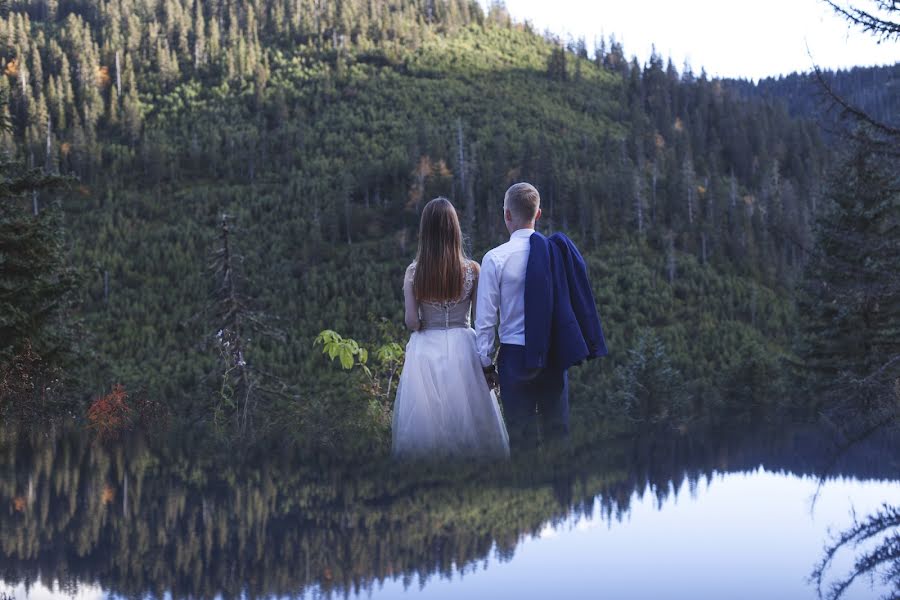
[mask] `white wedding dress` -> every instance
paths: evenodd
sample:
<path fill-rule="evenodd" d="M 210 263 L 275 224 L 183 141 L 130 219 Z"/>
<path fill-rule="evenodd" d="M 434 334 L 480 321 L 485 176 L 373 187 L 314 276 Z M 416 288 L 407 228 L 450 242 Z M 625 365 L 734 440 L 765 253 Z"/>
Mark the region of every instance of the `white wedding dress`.
<path fill-rule="evenodd" d="M 421 329 L 413 332 L 406 347 L 406 357 L 398 388 L 393 415 L 393 454 L 398 457 L 428 458 L 446 456 L 509 457 L 508 435 L 496 396 L 487 384 L 476 348 L 474 331 L 471 327 L 471 311 L 475 274 L 472 264 L 467 262 L 463 295 L 455 301 L 443 303 L 419 302 L 418 307 Z M 410 286 L 417 266 L 414 262 L 407 270 L 404 284 Z"/>

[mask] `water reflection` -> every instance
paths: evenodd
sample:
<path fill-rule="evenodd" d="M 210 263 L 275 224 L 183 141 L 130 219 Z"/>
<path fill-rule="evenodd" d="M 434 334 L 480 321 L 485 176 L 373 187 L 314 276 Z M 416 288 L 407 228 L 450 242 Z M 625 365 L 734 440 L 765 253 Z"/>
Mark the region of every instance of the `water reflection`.
<path fill-rule="evenodd" d="M 675 438 L 657 434 L 602 441 L 585 450 L 538 454 L 494 468 L 484 465 L 409 468 L 395 465 L 315 465 L 291 456 L 267 456 L 265 460 L 225 461 L 190 451 L 149 444 L 138 438 L 114 445 L 100 445 L 72 432 L 51 438 L 0 436 L 0 534 L 0 580 L 15 586 L 39 582 L 46 588 L 91 584 L 113 594 L 216 598 L 342 594 L 373 591 L 389 597 L 405 588 L 415 591 L 425 580 L 427 597 L 461 597 L 460 569 L 479 585 L 478 596 L 489 590 L 526 597 L 548 581 L 573 591 L 573 574 L 596 574 L 598 565 L 577 560 L 604 552 L 606 568 L 624 578 L 618 585 L 599 578 L 614 596 L 634 597 L 635 574 L 646 572 L 661 580 L 694 574 L 678 559 L 695 552 L 711 580 L 740 581 L 736 565 L 790 546 L 780 539 L 752 548 L 714 535 L 717 530 L 752 539 L 747 527 L 786 506 L 792 511 L 779 526 L 788 535 L 803 538 L 795 554 L 804 567 L 790 577 L 815 592 L 803 581 L 824 549 L 823 523 L 850 523 L 846 489 L 839 490 L 835 506 L 842 520 L 820 505 L 815 509 L 827 520 L 814 527 L 788 527 L 788 523 L 818 523 L 808 513 L 816 479 L 832 446 L 828 437 L 809 431 L 760 435 L 728 433 L 702 438 Z M 831 465 L 831 477 L 889 480 L 886 490 L 898 490 L 900 454 L 892 436 L 877 436 Z M 575 540 L 568 534 L 599 525 L 616 534 Z M 554 554 L 535 550 L 565 539 Z M 506 582 L 505 592 L 499 587 L 509 569 L 520 574 Z M 644 523 L 647 528 L 640 536 L 628 524 Z M 490 581 L 481 576 L 484 562 L 490 563 Z M 642 555 L 644 564 L 624 564 Z M 565 582 L 552 574 L 565 572 Z"/>

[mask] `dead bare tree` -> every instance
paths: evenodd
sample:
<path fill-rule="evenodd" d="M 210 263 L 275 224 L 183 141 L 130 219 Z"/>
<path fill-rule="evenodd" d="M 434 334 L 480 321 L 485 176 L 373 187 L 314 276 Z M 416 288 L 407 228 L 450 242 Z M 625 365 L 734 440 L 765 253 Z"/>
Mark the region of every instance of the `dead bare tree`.
<path fill-rule="evenodd" d="M 210 310 L 213 314 L 216 332 L 212 337 L 219 356 L 217 396 L 213 411 L 213 420 L 217 427 L 220 420 L 231 418 L 238 437 L 243 438 L 254 430 L 254 417 L 260 403 L 276 395 L 290 397 L 287 385 L 277 377 L 261 371 L 250 364 L 247 355 L 251 339 L 265 336 L 283 340 L 284 334 L 279 330 L 269 326 L 264 315 L 251 309 L 247 300 L 240 290 L 245 281 L 239 268 L 245 259 L 234 248 L 232 226 L 229 215 L 223 214 L 221 218 L 219 241 L 211 256 L 210 269 L 214 275 L 216 284 L 212 294 Z"/>

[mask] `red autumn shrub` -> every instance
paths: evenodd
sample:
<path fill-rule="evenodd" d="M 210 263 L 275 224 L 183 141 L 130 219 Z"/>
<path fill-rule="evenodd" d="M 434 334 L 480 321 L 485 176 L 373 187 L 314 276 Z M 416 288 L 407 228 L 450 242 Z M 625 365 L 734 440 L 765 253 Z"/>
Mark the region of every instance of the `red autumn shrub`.
<path fill-rule="evenodd" d="M 103 438 L 114 438 L 124 431 L 130 428 L 133 412 L 128 403 L 128 395 L 124 388 L 121 384 L 116 384 L 110 393 L 97 399 L 92 403 L 87 412 L 87 417 L 90 427 L 96 431 Z"/>
<path fill-rule="evenodd" d="M 123 385 L 115 384 L 110 393 L 95 400 L 88 409 L 87 416 L 89 427 L 97 432 L 102 439 L 116 439 L 123 433 L 138 428 L 150 434 L 158 433 L 167 427 L 169 415 L 167 407 L 162 403 L 146 398 L 142 393 L 135 397 L 127 393 Z"/>

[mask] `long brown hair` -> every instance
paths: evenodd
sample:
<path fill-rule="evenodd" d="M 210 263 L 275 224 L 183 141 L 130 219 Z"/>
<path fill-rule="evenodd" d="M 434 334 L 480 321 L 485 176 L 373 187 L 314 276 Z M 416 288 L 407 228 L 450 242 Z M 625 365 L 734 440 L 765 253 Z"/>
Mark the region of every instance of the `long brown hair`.
<path fill-rule="evenodd" d="M 444 301 L 455 300 L 462 295 L 464 283 L 464 264 L 466 260 L 462 246 L 462 235 L 457 213 L 450 201 L 443 197 L 438 197 L 427 203 L 423 210 L 420 223 L 419 242 L 416 260 L 417 264 L 413 285 L 414 296 L 421 301 Z"/>

